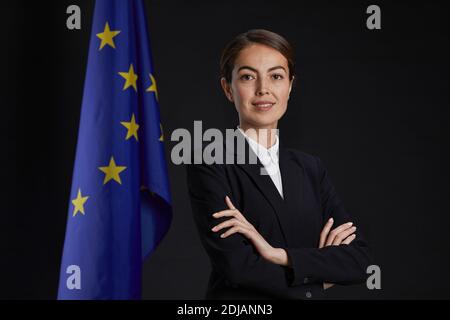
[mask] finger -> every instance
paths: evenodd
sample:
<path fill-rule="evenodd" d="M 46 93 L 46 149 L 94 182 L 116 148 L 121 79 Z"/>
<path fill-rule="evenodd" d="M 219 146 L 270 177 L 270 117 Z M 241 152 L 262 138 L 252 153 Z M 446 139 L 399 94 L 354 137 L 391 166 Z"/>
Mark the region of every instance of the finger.
<path fill-rule="evenodd" d="M 349 222 L 341 225 L 331 231 L 328 236 L 325 246 L 328 246 L 332 244 L 336 235 L 345 230 L 351 227 L 353 223 L 351 222 Z"/>
<path fill-rule="evenodd" d="M 345 223 L 334 229 L 330 232 L 326 241 L 325 246 L 329 246 L 332 245 L 338 235 L 342 232 L 348 229 L 352 226 L 352 223 Z"/>
<path fill-rule="evenodd" d="M 324 245 L 327 238 L 328 234 L 329 233 L 334 222 L 333 218 L 330 218 L 327 222 L 322 230 L 322 231 L 320 235 L 319 248 L 322 248 Z"/>
<path fill-rule="evenodd" d="M 225 201 L 228 207 L 233 210 L 236 209 L 231 201 L 231 200 L 227 195 L 225 198 Z"/>
<path fill-rule="evenodd" d="M 356 237 L 356 234 L 352 234 L 343 241 L 342 240 L 342 244 L 346 244 L 347 245 L 351 243 Z"/>
<path fill-rule="evenodd" d="M 234 226 L 222 234 L 221 235 L 220 237 L 223 238 L 225 238 L 235 233 L 243 233 L 246 237 L 248 233 L 246 229 L 240 226 Z"/>
<path fill-rule="evenodd" d="M 247 221 L 243 215 L 240 212 L 234 205 L 231 200 L 229 196 L 227 195 L 225 199 L 226 203 L 228 206 L 230 210 L 235 210 L 235 217 L 245 223 L 247 223 Z"/>
<path fill-rule="evenodd" d="M 214 232 L 216 232 L 224 228 L 225 228 L 240 224 L 241 222 L 238 220 L 234 218 L 231 218 L 215 226 L 211 229 Z"/>
<path fill-rule="evenodd" d="M 334 285 L 333 283 L 325 283 L 323 284 L 324 290 L 328 289 Z"/>
<path fill-rule="evenodd" d="M 225 210 L 218 212 L 214 213 L 213 216 L 214 218 L 229 217 L 233 217 L 248 225 L 249 227 L 252 226 L 245 218 L 237 209 L 228 209 L 230 210 Z"/>
<path fill-rule="evenodd" d="M 352 226 L 352 227 L 345 230 L 336 235 L 336 236 L 332 244 L 333 245 L 340 245 L 342 241 L 352 234 L 356 231 L 356 226 Z"/>
<path fill-rule="evenodd" d="M 229 210 L 225 210 L 218 212 L 214 213 L 213 216 L 215 218 L 226 217 L 226 216 L 230 217 L 233 216 L 244 223 L 248 224 L 250 227 L 250 224 L 240 212 L 239 210 L 235 209 L 227 209 Z M 233 204 L 230 201 L 231 205 Z"/>
<path fill-rule="evenodd" d="M 225 217 L 229 217 L 234 216 L 232 217 L 237 217 L 237 215 L 238 211 L 234 209 L 233 210 L 229 209 L 230 210 L 225 210 L 218 212 L 214 213 L 212 216 L 215 218 Z"/>

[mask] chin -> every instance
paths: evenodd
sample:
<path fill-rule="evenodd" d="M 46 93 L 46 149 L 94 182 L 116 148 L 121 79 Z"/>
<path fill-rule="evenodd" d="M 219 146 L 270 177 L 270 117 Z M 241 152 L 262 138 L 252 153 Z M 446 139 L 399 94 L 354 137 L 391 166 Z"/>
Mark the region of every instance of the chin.
<path fill-rule="evenodd" d="M 241 115 L 244 116 L 244 120 L 251 125 L 256 128 L 261 127 L 268 127 L 273 126 L 274 123 L 277 123 L 284 114 L 286 110 L 281 110 L 277 108 L 272 108 L 269 110 L 256 110 L 252 107 L 239 110 L 242 112 Z"/>
<path fill-rule="evenodd" d="M 270 126 L 279 121 L 283 114 L 263 114 L 257 113 L 251 115 L 250 123 L 254 123 L 253 124 L 258 126 L 259 127 L 265 127 Z"/>
<path fill-rule="evenodd" d="M 249 119 L 248 123 L 250 123 L 255 127 L 267 127 L 271 126 L 275 123 L 277 123 L 278 119 L 277 117 L 267 117 L 255 116 L 250 119 Z"/>

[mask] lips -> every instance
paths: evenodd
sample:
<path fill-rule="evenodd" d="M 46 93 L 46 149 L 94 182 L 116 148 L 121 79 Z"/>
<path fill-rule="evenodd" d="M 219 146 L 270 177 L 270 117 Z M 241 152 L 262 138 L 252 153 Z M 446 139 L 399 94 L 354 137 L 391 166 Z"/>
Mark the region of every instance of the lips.
<path fill-rule="evenodd" d="M 259 110 L 266 111 L 264 110 L 268 110 L 276 103 L 269 101 L 257 101 L 252 103 L 252 105 L 256 107 Z"/>

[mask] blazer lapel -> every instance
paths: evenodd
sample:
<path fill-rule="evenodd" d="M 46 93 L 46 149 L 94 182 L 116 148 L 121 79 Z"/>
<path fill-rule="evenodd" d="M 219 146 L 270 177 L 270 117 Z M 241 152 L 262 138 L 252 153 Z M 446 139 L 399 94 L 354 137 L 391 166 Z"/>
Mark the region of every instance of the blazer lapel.
<path fill-rule="evenodd" d="M 274 210 L 282 232 L 285 242 L 289 247 L 289 232 L 290 224 L 289 211 L 286 210 L 284 201 L 270 177 L 268 174 L 262 174 L 264 167 L 248 144 L 248 143 L 244 137 L 245 143 L 245 155 L 239 155 L 235 148 L 236 157 L 235 158 L 236 164 L 245 170 L 256 186 L 268 201 Z M 280 169 L 282 177 L 283 193 L 286 200 L 286 189 L 292 186 L 292 181 L 290 181 L 287 187 L 284 178 L 290 176 L 286 165 L 284 169 L 282 169 L 281 161 L 283 155 L 280 147 Z M 240 163 L 236 160 L 239 156 L 245 159 L 244 163 Z M 257 160 L 257 164 L 251 164 L 250 161 L 252 157 Z"/>
<path fill-rule="evenodd" d="M 302 188 L 303 184 L 303 168 L 292 156 L 287 149 L 284 148 L 280 142 L 279 162 L 282 180 L 284 201 L 283 214 L 282 216 L 285 221 L 284 223 L 285 227 L 284 231 L 287 238 L 287 242 L 292 246 L 295 246 L 297 237 L 296 232 L 299 226 L 295 224 L 300 220 L 299 218 L 303 213 L 301 209 L 302 207 L 302 196 L 303 192 Z"/>

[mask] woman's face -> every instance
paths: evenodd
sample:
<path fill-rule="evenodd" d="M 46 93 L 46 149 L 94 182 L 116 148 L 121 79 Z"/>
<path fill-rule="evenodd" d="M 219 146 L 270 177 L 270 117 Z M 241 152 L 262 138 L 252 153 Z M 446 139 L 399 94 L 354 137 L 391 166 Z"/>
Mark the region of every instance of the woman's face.
<path fill-rule="evenodd" d="M 221 84 L 228 99 L 234 103 L 239 115 L 240 127 L 245 130 L 252 128 L 258 129 L 263 128 L 272 129 L 277 128 L 278 121 L 284 114 L 287 108 L 287 104 L 292 86 L 292 82 L 289 78 L 289 72 L 287 59 L 278 51 L 270 47 L 259 44 L 252 44 L 241 51 L 236 59 L 233 71 L 231 84 L 227 83 L 224 77 L 221 80 Z"/>

